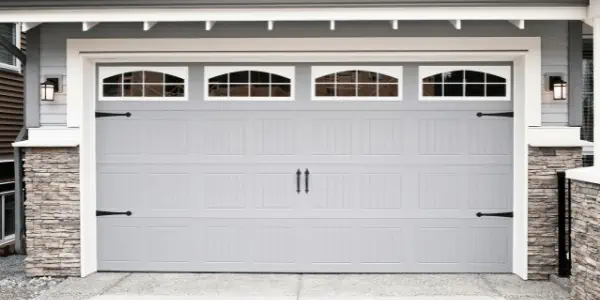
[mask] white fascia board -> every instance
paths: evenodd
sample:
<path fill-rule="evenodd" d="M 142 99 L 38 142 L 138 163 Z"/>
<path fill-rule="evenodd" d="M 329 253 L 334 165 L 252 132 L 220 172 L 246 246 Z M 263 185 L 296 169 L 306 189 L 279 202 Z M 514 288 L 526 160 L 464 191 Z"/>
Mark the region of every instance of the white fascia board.
<path fill-rule="evenodd" d="M 582 168 L 570 169 L 566 171 L 566 176 L 568 179 L 591 183 L 600 184 L 600 167 L 596 166 L 586 167 Z"/>
<path fill-rule="evenodd" d="M 588 18 L 588 7 L 568 6 L 566 7 L 496 7 L 492 9 L 488 7 L 408 7 L 396 8 L 384 7 L 342 8 L 295 8 L 215 9 L 186 8 L 184 9 L 144 8 L 94 9 L 54 9 L 32 10 L 10 10 L 0 11 L 0 18 L 5 22 L 51 22 L 58 23 L 95 21 L 96 22 L 144 22 L 148 20 L 159 22 L 229 21 L 328 21 L 333 20 L 356 21 L 378 20 L 382 21 L 397 20 L 584 20 Z"/>

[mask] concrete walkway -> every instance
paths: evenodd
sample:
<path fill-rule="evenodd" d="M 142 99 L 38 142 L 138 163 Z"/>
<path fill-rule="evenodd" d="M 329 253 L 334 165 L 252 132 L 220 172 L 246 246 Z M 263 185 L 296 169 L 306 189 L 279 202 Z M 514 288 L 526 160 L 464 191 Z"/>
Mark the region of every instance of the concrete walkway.
<path fill-rule="evenodd" d="M 256 300 L 260 299 L 275 300 L 343 300 L 429 300 L 568 300 L 568 295 L 555 284 L 548 282 L 526 282 L 513 275 L 489 275 L 485 274 L 459 275 L 411 275 L 407 274 L 389 275 L 307 275 L 285 274 L 218 274 L 106 273 L 98 273 L 85 278 L 70 278 L 36 299 L 43 300 L 80 300 L 84 299 L 105 300 L 209 300 Z"/>

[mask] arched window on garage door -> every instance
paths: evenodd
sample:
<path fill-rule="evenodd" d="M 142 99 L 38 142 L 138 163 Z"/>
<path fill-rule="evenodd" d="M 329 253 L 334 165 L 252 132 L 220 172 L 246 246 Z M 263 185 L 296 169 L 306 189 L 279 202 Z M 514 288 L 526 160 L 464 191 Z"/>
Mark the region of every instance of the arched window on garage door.
<path fill-rule="evenodd" d="M 469 66 L 465 67 L 449 66 L 421 66 L 419 69 L 420 84 L 419 89 L 420 100 L 477 100 L 481 101 L 510 100 L 511 87 L 510 78 L 511 66 Z"/>
<path fill-rule="evenodd" d="M 105 101 L 161 101 L 184 100 L 188 99 L 188 67 L 150 67 L 138 66 L 116 67 L 99 67 L 99 99 Z"/>
<path fill-rule="evenodd" d="M 208 66 L 205 69 L 205 86 L 206 92 L 205 99 L 211 101 L 225 101 L 229 100 L 238 101 L 272 101 L 293 100 L 294 90 L 294 67 L 285 66 Z"/>
<path fill-rule="evenodd" d="M 311 73 L 313 82 L 312 89 L 313 100 L 326 100 L 324 101 L 347 100 L 361 101 L 365 100 L 376 101 L 402 100 L 402 72 L 403 70 L 401 66 L 314 66 Z"/>

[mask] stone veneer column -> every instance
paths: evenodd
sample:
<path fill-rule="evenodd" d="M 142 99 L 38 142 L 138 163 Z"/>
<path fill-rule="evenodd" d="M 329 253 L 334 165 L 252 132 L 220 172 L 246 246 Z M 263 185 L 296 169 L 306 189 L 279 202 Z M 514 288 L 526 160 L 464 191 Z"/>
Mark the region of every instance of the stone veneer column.
<path fill-rule="evenodd" d="M 25 267 L 27 276 L 80 276 L 80 233 L 79 148 L 31 148 L 25 149 L 24 177 L 26 193 L 25 209 L 26 231 L 26 244 L 27 256 L 25 260 Z"/>
<path fill-rule="evenodd" d="M 572 183 L 572 254 L 571 299 L 576 300 L 600 300 L 600 185 L 598 184 L 573 180 Z"/>
<path fill-rule="evenodd" d="M 579 167 L 582 161 L 582 147 L 559 148 L 555 147 L 529 147 L 528 188 L 528 276 L 529 280 L 548 280 L 550 275 L 557 273 L 558 257 L 558 210 L 557 179 L 556 172 Z"/>

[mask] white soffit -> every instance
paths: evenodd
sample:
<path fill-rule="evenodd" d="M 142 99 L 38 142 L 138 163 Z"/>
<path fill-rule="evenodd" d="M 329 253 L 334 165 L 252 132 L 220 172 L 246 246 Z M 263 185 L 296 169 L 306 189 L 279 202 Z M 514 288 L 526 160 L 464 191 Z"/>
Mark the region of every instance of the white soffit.
<path fill-rule="evenodd" d="M 383 20 L 387 21 L 395 20 L 519 20 L 514 22 L 529 20 L 586 20 L 588 12 L 588 7 L 569 6 L 565 7 L 496 7 L 492 8 L 488 7 L 410 7 L 392 8 L 388 7 L 344 8 L 263 8 L 243 9 L 239 8 L 223 9 L 209 9 L 187 8 L 183 9 L 131 8 L 107 9 L 56 9 L 34 10 L 10 10 L 0 11 L 0 19 L 4 22 L 16 23 L 23 22 L 35 23 L 52 22 L 58 23 L 69 22 L 89 22 L 90 24 L 100 22 L 146 22 L 150 20 L 157 22 L 246 21 L 329 21 L 333 20 L 356 21 Z"/>

